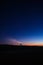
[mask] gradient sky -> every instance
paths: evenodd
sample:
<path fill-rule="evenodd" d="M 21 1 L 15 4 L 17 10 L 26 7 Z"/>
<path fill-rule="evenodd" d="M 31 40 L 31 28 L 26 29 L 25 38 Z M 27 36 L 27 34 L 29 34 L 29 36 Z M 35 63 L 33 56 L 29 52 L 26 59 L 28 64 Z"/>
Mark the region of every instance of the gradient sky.
<path fill-rule="evenodd" d="M 10 37 L 21 41 L 24 41 L 25 42 L 35 41 L 35 42 L 39 41 L 40 42 L 40 41 L 43 41 L 43 2 L 40 1 L 31 1 L 31 2 L 29 1 L 29 2 L 22 2 L 22 1 L 19 2 L 19 1 L 15 1 L 14 3 L 13 1 L 6 1 L 6 2 L 2 2 L 0 3 L 0 41 L 3 40 L 3 39 L 8 37 L 8 38 Z M 39 40 L 41 40 L 39 41 Z"/>

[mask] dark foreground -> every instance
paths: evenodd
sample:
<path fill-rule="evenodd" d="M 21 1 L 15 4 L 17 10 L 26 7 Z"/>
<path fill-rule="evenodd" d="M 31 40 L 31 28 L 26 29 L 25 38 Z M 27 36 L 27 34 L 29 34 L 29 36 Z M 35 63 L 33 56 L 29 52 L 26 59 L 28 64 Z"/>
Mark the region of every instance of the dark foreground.
<path fill-rule="evenodd" d="M 21 61 L 19 60 L 23 61 L 28 60 L 28 61 L 35 60 L 39 60 L 43 59 L 43 47 L 39 47 L 31 46 L 32 47 L 28 46 L 29 47 L 23 46 L 16 46 L 4 45 L 0 45 L 0 58 L 1 60 L 5 60 L 9 59 L 10 60 L 14 60 L 14 62 L 17 61 Z"/>

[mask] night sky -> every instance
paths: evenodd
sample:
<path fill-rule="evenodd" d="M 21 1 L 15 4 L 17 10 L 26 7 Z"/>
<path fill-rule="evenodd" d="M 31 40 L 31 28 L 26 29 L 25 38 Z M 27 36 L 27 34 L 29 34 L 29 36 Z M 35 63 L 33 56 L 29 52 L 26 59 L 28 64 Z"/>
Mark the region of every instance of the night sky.
<path fill-rule="evenodd" d="M 19 1 L 21 2 L 17 1 L 13 2 L 15 1 L 9 1 L 3 2 L 5 1 L 1 2 L 0 3 L 0 41 L 6 38 L 12 38 L 16 39 L 20 41 L 28 42 L 31 41 L 36 41 L 34 42 L 39 41 L 40 42 L 41 41 L 42 43 L 43 39 L 43 2 L 39 1 L 31 1 L 27 2 Z"/>

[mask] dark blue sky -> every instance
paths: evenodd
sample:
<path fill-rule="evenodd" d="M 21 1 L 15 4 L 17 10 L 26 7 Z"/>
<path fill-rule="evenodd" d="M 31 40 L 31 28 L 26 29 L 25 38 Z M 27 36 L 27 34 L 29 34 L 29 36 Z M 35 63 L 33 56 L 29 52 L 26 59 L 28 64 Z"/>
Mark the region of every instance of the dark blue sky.
<path fill-rule="evenodd" d="M 31 1 L 27 2 L 18 2 L 20 1 L 16 2 L 18 1 L 14 2 L 10 1 L 11 2 L 8 1 L 6 2 L 2 2 L 0 5 L 1 6 L 0 9 L 0 34 L 1 32 L 0 36 L 0 40 L 1 40 L 7 37 L 15 38 L 16 39 L 25 41 L 29 41 L 29 39 L 30 39 L 34 40 L 35 38 L 35 40 L 39 39 L 43 39 L 43 3 L 40 1 L 41 2 L 37 1 L 33 1 L 29 2 Z M 30 40 L 30 41 L 31 41 L 32 40 Z"/>

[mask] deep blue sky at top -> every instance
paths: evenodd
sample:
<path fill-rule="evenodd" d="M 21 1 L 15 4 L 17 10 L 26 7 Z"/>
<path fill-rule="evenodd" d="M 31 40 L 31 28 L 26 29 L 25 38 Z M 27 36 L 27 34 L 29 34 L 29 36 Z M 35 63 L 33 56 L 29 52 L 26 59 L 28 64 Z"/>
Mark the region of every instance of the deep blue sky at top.
<path fill-rule="evenodd" d="M 26 39 L 24 40 L 31 38 L 37 38 L 37 37 L 41 38 L 41 35 L 43 39 L 43 2 L 39 1 L 41 2 L 37 1 L 31 1 L 27 2 L 19 1 L 21 2 L 17 1 L 13 2 L 14 1 L 7 1 L 5 2 L 1 2 L 0 7 L 0 40 L 4 38 L 5 37 L 9 37 L 17 39 Z"/>

